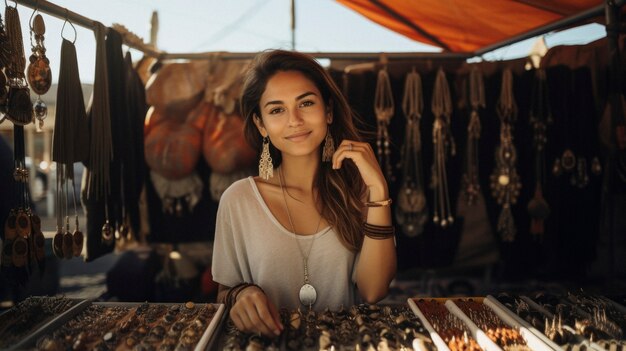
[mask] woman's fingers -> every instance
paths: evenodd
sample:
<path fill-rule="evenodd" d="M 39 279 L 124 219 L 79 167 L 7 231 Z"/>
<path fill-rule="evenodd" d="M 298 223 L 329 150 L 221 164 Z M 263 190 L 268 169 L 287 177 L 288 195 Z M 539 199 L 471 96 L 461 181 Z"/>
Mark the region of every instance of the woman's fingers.
<path fill-rule="evenodd" d="M 281 322 L 280 319 L 280 315 L 277 308 L 272 302 L 268 301 L 269 310 L 272 318 L 274 322 L 278 327 L 278 333 L 284 329 L 284 327 Z"/>
<path fill-rule="evenodd" d="M 362 171 L 370 167 L 378 168 L 378 164 L 374 152 L 369 143 L 344 140 L 337 149 L 332 160 L 334 169 L 338 169 L 341 168 L 343 161 L 347 158 L 352 160 L 358 168 Z"/>
<path fill-rule="evenodd" d="M 347 140 L 343 140 L 340 144 L 333 156 L 332 160 L 334 169 L 339 169 L 342 163 L 345 158 L 349 158 L 356 162 L 356 159 L 361 157 L 367 154 L 371 148 L 368 143 L 365 143 Z"/>
<path fill-rule="evenodd" d="M 333 169 L 340 169 L 345 159 L 349 159 L 353 161 L 357 168 L 364 182 L 367 187 L 386 187 L 384 176 L 381 170 L 374 152 L 369 143 L 347 140 L 343 140 L 340 144 L 332 158 L 333 165 Z"/>
<path fill-rule="evenodd" d="M 245 332 L 261 333 L 268 336 L 275 336 L 280 334 L 281 326 L 276 321 L 271 311 L 272 308 L 276 309 L 267 298 L 260 290 L 255 288 L 240 296 L 231 310 L 231 318 L 238 329 Z"/>

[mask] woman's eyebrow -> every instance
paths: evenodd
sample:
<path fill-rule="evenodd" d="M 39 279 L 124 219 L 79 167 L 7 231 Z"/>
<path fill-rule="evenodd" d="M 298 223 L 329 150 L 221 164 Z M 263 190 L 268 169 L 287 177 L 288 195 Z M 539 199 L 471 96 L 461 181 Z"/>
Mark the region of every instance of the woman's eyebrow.
<path fill-rule="evenodd" d="M 313 92 L 309 91 L 310 92 L 306 92 L 298 96 L 297 96 L 295 100 L 300 100 L 310 95 L 317 95 Z M 263 107 L 267 107 L 268 105 L 272 105 L 283 104 L 283 101 L 279 100 L 274 100 L 266 103 Z"/>

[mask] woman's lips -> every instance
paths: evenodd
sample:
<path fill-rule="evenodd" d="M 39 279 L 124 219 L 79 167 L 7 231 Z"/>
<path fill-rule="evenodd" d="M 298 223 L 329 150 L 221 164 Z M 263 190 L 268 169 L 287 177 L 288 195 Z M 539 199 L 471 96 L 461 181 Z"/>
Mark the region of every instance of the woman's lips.
<path fill-rule="evenodd" d="M 311 131 L 303 131 L 305 132 L 301 132 L 295 133 L 286 137 L 285 139 L 290 140 L 288 141 L 296 142 L 304 140 L 311 134 Z"/>

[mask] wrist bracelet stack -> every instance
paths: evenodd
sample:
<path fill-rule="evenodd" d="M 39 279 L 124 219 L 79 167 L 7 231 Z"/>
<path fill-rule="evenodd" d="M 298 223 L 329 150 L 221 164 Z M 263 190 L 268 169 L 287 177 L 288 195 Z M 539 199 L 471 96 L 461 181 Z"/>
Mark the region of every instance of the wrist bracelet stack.
<path fill-rule="evenodd" d="M 256 284 L 252 283 L 243 282 L 238 284 L 234 286 L 228 291 L 224 300 L 224 302 L 227 308 L 231 308 L 236 302 L 238 296 L 240 292 L 249 287 L 252 286 L 256 287 L 264 293 L 264 291 L 261 287 Z"/>
<path fill-rule="evenodd" d="M 393 225 L 385 226 L 381 226 L 370 224 L 365 222 L 363 225 L 364 234 L 368 237 L 372 239 L 381 240 L 390 238 L 394 236 L 395 232 L 395 228 Z"/>

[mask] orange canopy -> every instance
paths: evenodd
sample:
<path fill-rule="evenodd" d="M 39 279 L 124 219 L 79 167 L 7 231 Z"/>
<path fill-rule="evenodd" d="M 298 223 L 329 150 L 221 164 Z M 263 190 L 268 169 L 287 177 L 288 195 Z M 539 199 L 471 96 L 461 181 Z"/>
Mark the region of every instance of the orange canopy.
<path fill-rule="evenodd" d="M 577 15 L 602 5 L 605 1 L 599 0 L 337 0 L 337 1 L 377 23 L 414 40 L 440 47 L 445 51 L 454 52 L 471 52 L 495 44 L 568 17 Z"/>

